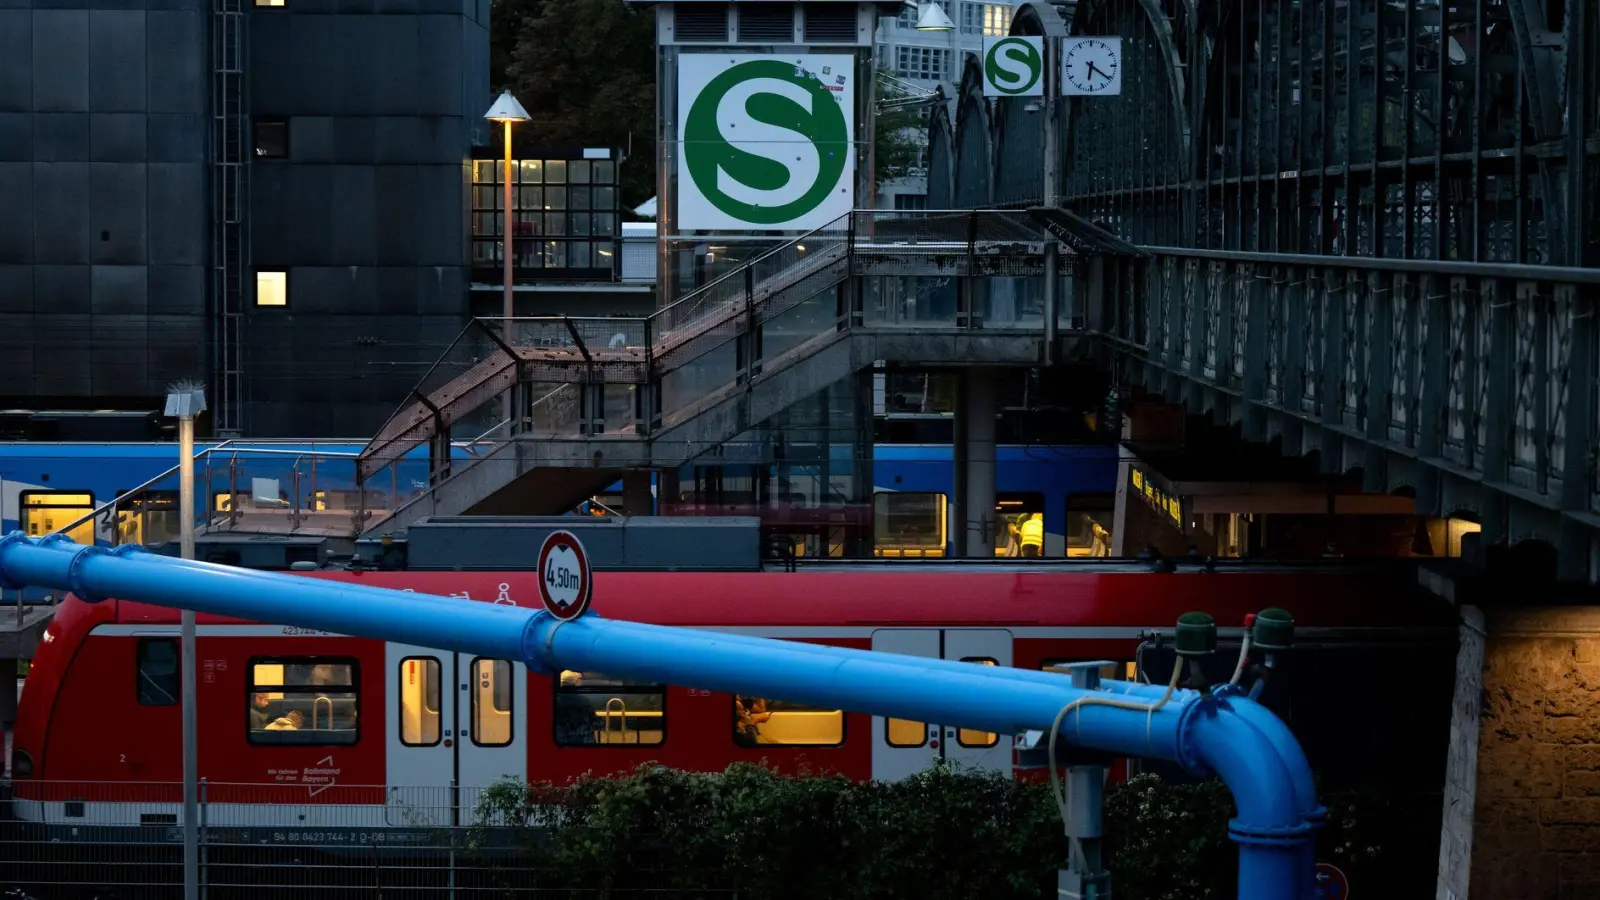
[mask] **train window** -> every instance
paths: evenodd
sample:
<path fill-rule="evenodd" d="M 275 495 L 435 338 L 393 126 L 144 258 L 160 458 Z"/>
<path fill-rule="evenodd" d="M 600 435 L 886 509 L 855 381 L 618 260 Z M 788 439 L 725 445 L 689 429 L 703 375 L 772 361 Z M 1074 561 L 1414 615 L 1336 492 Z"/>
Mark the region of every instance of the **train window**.
<path fill-rule="evenodd" d="M 998 734 L 963 728 L 957 731 L 957 741 L 960 746 L 970 748 L 987 748 L 996 746 L 998 742 Z M 997 666 L 997 661 L 991 658 L 969 657 L 961 659 L 961 662 L 972 663 L 988 666 Z"/>
<path fill-rule="evenodd" d="M 401 743 L 407 746 L 432 746 L 439 743 L 441 735 L 441 664 L 435 657 L 408 657 L 401 660 L 399 669 L 400 697 L 399 718 Z"/>
<path fill-rule="evenodd" d="M 736 695 L 733 699 L 733 737 L 736 744 L 743 747 L 766 746 L 838 746 L 844 741 L 844 711 L 839 709 L 827 709 L 786 701 Z"/>
<path fill-rule="evenodd" d="M 180 661 L 178 641 L 165 638 L 145 638 L 138 641 L 136 650 L 137 660 L 137 692 L 138 704 L 146 706 L 172 706 L 178 703 Z"/>
<path fill-rule="evenodd" d="M 562 670 L 555 687 L 554 738 L 558 746 L 625 745 L 661 745 L 665 736 L 665 685 L 633 684 L 603 673 Z"/>
<path fill-rule="evenodd" d="M 252 504 L 252 496 L 250 491 L 230 492 L 218 492 L 213 494 L 213 512 L 225 513 L 233 511 L 236 501 L 240 509 L 250 508 Z"/>
<path fill-rule="evenodd" d="M 149 546 L 180 539 L 178 491 L 143 491 L 129 496 L 119 496 L 116 505 L 116 544 L 120 546 L 129 544 Z"/>
<path fill-rule="evenodd" d="M 509 661 L 478 658 L 472 661 L 471 710 L 471 738 L 478 746 L 507 746 L 513 741 L 513 667 Z"/>
<path fill-rule="evenodd" d="M 247 709 L 248 739 L 252 744 L 351 745 L 358 740 L 358 665 L 354 660 L 311 657 L 251 659 Z"/>
<path fill-rule="evenodd" d="M 1067 553 L 1068 557 L 1109 557 L 1111 552 L 1115 505 L 1115 493 L 1078 493 L 1068 495 L 1066 499 L 1066 533 Z"/>
<path fill-rule="evenodd" d="M 927 725 L 922 722 L 893 718 L 887 718 L 886 723 L 886 741 L 889 746 L 897 748 L 915 748 L 924 746 L 927 742 Z"/>
<path fill-rule="evenodd" d="M 94 512 L 93 494 L 86 492 L 49 491 L 23 491 L 20 495 L 20 526 L 27 535 L 37 537 L 48 535 L 76 520 Z M 94 521 L 89 519 L 66 533 L 75 542 L 82 545 L 93 545 L 95 541 Z"/>
<path fill-rule="evenodd" d="M 947 517 L 947 497 L 941 493 L 899 492 L 882 491 L 874 494 L 874 554 L 880 557 L 944 557 L 946 548 L 948 528 Z"/>
<path fill-rule="evenodd" d="M 1044 553 L 1044 495 L 1039 493 L 997 493 L 996 513 L 995 556 L 1008 558 L 1027 557 L 1042 557 Z"/>

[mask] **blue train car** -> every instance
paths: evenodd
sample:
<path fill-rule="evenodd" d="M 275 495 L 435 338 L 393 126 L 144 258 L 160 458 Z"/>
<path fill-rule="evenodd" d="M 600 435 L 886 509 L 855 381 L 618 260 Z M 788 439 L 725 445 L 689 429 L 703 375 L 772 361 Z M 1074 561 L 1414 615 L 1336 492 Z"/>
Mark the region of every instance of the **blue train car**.
<path fill-rule="evenodd" d="M 0 444 L 0 529 L 43 536 L 99 512 L 71 529 L 73 539 L 108 546 L 126 543 L 160 543 L 178 538 L 177 444 L 173 443 L 74 443 L 22 442 Z M 203 524 L 237 513 L 292 515 L 296 511 L 332 512 L 365 510 L 379 516 L 428 488 L 428 450 L 419 447 L 366 486 L 355 483 L 355 461 L 363 442 L 198 443 L 196 521 Z M 1002 526 L 996 536 L 996 555 L 1021 555 L 1029 549 L 1026 534 L 1042 532 L 1041 554 L 1048 557 L 1095 555 L 1103 550 L 1096 537 L 1110 530 L 1117 468 L 1115 447 L 1102 445 L 1002 445 L 997 448 L 997 510 Z M 939 557 L 952 552 L 954 472 L 952 448 L 947 444 L 877 444 L 873 452 L 872 546 L 879 556 Z M 621 483 L 616 483 L 574 513 L 608 513 L 620 507 Z M 452 449 L 457 466 L 471 459 L 477 451 L 464 441 Z"/>
<path fill-rule="evenodd" d="M 1033 555 L 1034 537 L 1043 530 L 1038 555 L 1049 557 L 1108 555 L 1117 480 L 1117 448 L 1112 444 L 1077 445 L 1001 445 L 996 447 L 996 529 L 994 550 L 997 556 Z M 878 444 L 874 450 L 874 543 L 876 555 L 895 557 L 937 557 L 953 552 L 955 476 L 952 446 L 945 444 Z"/>

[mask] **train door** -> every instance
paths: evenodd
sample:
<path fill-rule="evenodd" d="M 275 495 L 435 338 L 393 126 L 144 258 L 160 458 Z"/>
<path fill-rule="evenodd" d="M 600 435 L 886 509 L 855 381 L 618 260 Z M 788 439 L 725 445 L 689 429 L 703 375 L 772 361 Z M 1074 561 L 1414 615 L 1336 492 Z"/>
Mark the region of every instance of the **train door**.
<path fill-rule="evenodd" d="M 1007 774 L 1012 772 L 1014 736 L 946 726 L 941 744 L 945 758 L 969 767 L 993 770 Z M 992 629 L 952 629 L 943 631 L 943 654 L 944 659 L 991 666 L 1012 666 L 1013 637 L 1009 631 Z"/>
<path fill-rule="evenodd" d="M 455 800 L 451 785 L 455 767 L 456 739 L 455 693 L 447 688 L 454 680 L 455 654 L 440 650 L 392 643 L 387 645 L 386 683 L 394 685 L 396 721 L 388 730 L 386 746 L 387 821 L 394 826 L 438 827 L 452 825 L 452 810 Z"/>
<path fill-rule="evenodd" d="M 880 780 L 899 780 L 929 767 L 937 759 L 947 759 L 971 768 L 984 768 L 1009 774 L 1013 767 L 1012 736 L 919 722 L 874 716 L 873 777 Z M 1008 630 L 930 629 L 884 629 L 873 632 L 873 647 L 876 651 L 961 661 L 983 665 L 1011 666 L 1013 637 Z"/>
<path fill-rule="evenodd" d="M 516 662 L 457 654 L 456 670 L 458 686 L 457 713 L 460 738 L 457 743 L 456 776 L 461 789 L 459 799 L 461 824 L 472 824 L 482 789 L 507 776 L 527 779 L 527 698 L 521 695 L 527 690 L 528 680 L 525 665 Z"/>

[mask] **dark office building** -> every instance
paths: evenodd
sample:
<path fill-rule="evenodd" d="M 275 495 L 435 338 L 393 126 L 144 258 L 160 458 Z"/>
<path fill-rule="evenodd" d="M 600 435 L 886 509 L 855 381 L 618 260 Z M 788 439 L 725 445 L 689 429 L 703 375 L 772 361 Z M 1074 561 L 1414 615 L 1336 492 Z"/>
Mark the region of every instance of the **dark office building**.
<path fill-rule="evenodd" d="M 0 407 L 157 409 L 170 382 L 186 377 L 207 381 L 213 429 L 255 436 L 369 436 L 462 327 L 469 308 L 471 147 L 487 139 L 489 0 L 170 0 L 109 4 L 95 0 L 23 0 L 23 8 L 0 9 Z"/>

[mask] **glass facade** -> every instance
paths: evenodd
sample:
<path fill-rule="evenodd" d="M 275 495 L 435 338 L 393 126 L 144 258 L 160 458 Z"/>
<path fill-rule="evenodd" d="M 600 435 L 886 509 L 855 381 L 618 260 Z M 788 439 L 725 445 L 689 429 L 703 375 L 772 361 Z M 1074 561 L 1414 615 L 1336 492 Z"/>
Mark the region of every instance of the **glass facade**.
<path fill-rule="evenodd" d="M 620 225 L 618 213 L 617 161 L 610 159 L 539 158 L 513 160 L 510 166 L 514 277 L 519 280 L 562 278 L 612 280 L 617 272 Z M 506 167 L 503 159 L 473 159 L 471 201 L 472 264 L 475 269 L 499 269 L 503 263 Z"/>

